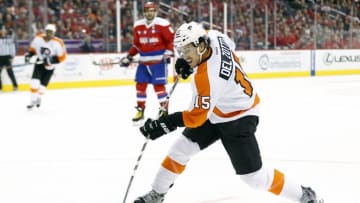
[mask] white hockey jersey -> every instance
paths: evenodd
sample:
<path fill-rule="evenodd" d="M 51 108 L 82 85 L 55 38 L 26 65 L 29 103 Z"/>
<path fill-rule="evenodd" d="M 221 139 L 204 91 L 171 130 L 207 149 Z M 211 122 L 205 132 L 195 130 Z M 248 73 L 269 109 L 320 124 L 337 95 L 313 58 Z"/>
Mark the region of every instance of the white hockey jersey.
<path fill-rule="evenodd" d="M 66 60 L 66 55 L 67 55 L 63 40 L 57 37 L 52 37 L 51 40 L 47 41 L 45 39 L 45 34 L 38 34 L 31 43 L 29 49 L 30 52 L 37 55 L 39 61 L 43 60 L 43 59 L 48 56 L 52 57 L 56 56 L 59 62 L 60 63 Z M 53 64 L 50 66 L 45 67 L 48 69 L 54 69 L 57 65 L 58 64 Z"/>
<path fill-rule="evenodd" d="M 247 115 L 258 115 L 258 104 L 260 100 L 255 89 L 240 65 L 240 60 L 234 53 L 235 45 L 226 35 L 214 30 L 210 30 L 207 35 L 210 38 L 211 56 L 196 67 L 191 82 L 193 93 L 191 104 L 187 111 L 182 112 L 183 121 L 185 126 L 192 128 L 200 126 L 208 119 L 213 123 L 221 123 L 231 121 Z"/>

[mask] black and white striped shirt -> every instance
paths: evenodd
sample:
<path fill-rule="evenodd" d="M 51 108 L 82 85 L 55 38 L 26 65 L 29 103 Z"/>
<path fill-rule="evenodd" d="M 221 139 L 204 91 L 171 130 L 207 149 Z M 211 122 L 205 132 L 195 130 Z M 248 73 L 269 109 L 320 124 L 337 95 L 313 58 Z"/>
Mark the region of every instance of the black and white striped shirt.
<path fill-rule="evenodd" d="M 15 37 L 14 35 L 8 35 L 5 37 L 0 37 L 0 56 L 3 56 L 10 55 L 14 57 L 16 54 Z"/>

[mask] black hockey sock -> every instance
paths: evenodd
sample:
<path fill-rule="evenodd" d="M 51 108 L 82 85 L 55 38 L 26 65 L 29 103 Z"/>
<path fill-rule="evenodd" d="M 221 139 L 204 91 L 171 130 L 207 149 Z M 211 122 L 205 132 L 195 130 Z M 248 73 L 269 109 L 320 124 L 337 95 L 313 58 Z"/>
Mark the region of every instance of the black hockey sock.
<path fill-rule="evenodd" d="M 6 69 L 9 76 L 11 80 L 14 87 L 17 87 L 18 85 L 13 71 L 12 68 L 8 68 Z"/>

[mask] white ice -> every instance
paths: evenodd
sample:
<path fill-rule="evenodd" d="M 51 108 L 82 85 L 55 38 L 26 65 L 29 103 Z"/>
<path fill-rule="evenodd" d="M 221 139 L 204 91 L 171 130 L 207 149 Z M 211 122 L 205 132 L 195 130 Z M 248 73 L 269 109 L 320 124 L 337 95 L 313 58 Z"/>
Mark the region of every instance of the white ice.
<path fill-rule="evenodd" d="M 145 140 L 136 127 L 132 125 L 131 119 L 135 112 L 135 91 L 133 86 L 117 87 L 49 90 L 45 96 L 41 108 L 28 111 L 25 107 L 29 100 L 29 92 L 10 92 L 0 93 L 0 203 L 122 203 L 126 188 L 141 148 Z M 264 164 L 282 170 L 286 176 L 314 189 L 325 199 L 325 203 L 359 202 L 360 164 L 360 75 L 348 76 L 319 77 L 253 80 L 261 98 L 261 116 L 257 134 L 262 153 Z M 235 175 L 229 160 L 220 143 L 216 143 L 193 158 L 166 197 L 166 203 L 236 203 L 290 203 L 290 201 L 268 193 L 251 189 Z M 178 130 L 148 144 L 128 196 L 127 202 L 132 202 L 134 198 L 147 192 L 159 165 L 173 141 L 182 131 Z M 184 110 L 188 105 L 190 92 L 189 83 L 180 83 L 170 100 L 170 111 Z M 150 86 L 146 116 L 155 117 L 158 107 L 152 88 Z"/>

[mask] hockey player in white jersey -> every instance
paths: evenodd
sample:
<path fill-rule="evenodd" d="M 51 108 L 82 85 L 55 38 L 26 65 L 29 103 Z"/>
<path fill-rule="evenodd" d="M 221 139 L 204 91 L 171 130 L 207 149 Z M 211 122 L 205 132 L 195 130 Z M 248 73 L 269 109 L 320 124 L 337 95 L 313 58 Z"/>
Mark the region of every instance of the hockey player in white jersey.
<path fill-rule="evenodd" d="M 36 36 L 31 43 L 28 51 L 25 55 L 25 63 L 29 63 L 31 57 L 36 55 L 37 57 L 32 76 L 30 83 L 30 104 L 26 107 L 31 110 L 34 106 L 40 107 L 41 103 L 41 98 L 44 93 L 49 82 L 57 65 L 58 64 L 65 61 L 66 57 L 66 51 L 63 40 L 57 37 L 55 37 L 56 27 L 54 24 L 48 24 L 45 28 L 45 33 L 42 33 Z"/>
<path fill-rule="evenodd" d="M 182 78 L 186 78 L 193 72 L 191 83 L 193 94 L 189 109 L 164 116 L 156 120 L 148 119 L 140 129 L 143 135 L 153 140 L 175 130 L 179 127 L 185 127 L 184 131 L 175 142 L 164 159 L 152 185 L 152 190 L 148 193 L 137 198 L 133 203 L 159 203 L 164 201 L 165 195 L 174 183 L 176 179 L 184 170 L 189 160 L 196 154 L 220 139 L 236 173 L 241 179 L 251 187 L 278 195 L 300 203 L 316 203 L 320 202 L 313 190 L 289 179 L 280 170 L 263 165 L 259 148 L 255 135 L 256 130 L 259 120 L 259 108 L 260 98 L 252 83 L 244 72 L 239 59 L 234 53 L 235 47 L 233 42 L 225 35 L 217 31 L 211 30 L 207 32 L 198 24 L 194 22 L 182 24 L 175 34 L 174 45 L 180 56 L 175 65 L 176 70 Z"/>

